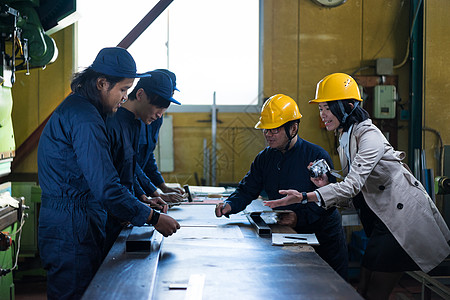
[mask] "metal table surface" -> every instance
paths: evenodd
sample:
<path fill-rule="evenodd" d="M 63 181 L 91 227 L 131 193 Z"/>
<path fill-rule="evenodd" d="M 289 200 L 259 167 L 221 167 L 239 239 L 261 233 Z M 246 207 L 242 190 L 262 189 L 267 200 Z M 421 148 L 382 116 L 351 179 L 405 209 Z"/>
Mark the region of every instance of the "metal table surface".
<path fill-rule="evenodd" d="M 169 212 L 181 225 L 181 230 L 166 239 L 155 231 L 152 240 L 152 253 L 125 253 L 125 242 L 131 228 L 124 229 L 86 291 L 83 299 L 231 299 L 235 298 L 260 299 L 362 299 L 352 286 L 346 282 L 308 246 L 271 246 L 271 238 L 259 237 L 244 214 L 233 215 L 229 218 L 216 218 L 214 214 L 214 205 L 191 205 L 174 206 Z"/>

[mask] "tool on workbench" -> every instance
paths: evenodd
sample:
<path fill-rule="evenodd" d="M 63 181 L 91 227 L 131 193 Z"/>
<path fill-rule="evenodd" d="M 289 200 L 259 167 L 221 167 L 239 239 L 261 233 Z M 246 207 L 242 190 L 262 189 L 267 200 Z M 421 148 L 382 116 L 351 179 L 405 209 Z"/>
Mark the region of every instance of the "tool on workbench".
<path fill-rule="evenodd" d="M 266 223 L 261 216 L 261 213 L 273 211 L 270 207 L 263 205 L 262 200 L 256 199 L 249 204 L 244 211 L 249 221 L 255 228 L 259 236 L 271 236 L 272 232 L 271 228 Z"/>
<path fill-rule="evenodd" d="M 154 226 L 143 226 L 139 227 L 134 225 L 126 241 L 126 252 L 151 252 L 151 240 L 153 236 L 154 230 Z"/>
<path fill-rule="evenodd" d="M 290 234 L 282 233 L 273 233 L 272 236 L 272 245 L 278 246 L 291 245 L 305 244 L 313 246 L 315 245 L 319 245 L 317 238 L 314 233 L 310 234 L 304 234 L 288 233 Z"/>
<path fill-rule="evenodd" d="M 288 213 L 292 211 L 280 210 L 274 210 L 269 207 L 264 205 L 262 199 L 255 199 L 248 205 L 244 211 L 250 223 L 254 226 L 257 231 L 258 235 L 263 236 L 271 236 L 272 231 L 268 224 L 276 224 L 277 220 L 279 214 Z"/>
<path fill-rule="evenodd" d="M 188 186 L 187 184 L 183 186 L 184 189 L 187 194 L 188 198 L 188 202 L 193 202 L 193 199 L 189 188 L 189 184 Z"/>
<path fill-rule="evenodd" d="M 269 227 L 261 217 L 261 213 L 249 213 L 248 215 L 247 213 L 247 218 L 249 221 L 255 228 L 259 236 L 271 236 L 272 232 L 271 228 Z"/>

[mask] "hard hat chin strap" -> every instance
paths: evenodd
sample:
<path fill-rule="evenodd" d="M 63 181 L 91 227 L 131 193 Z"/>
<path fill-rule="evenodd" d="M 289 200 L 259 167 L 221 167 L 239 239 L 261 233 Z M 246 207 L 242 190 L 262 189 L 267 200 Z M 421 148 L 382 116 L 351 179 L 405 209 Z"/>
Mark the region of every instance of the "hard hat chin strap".
<path fill-rule="evenodd" d="M 292 136 L 291 138 L 288 132 L 286 132 L 288 137 L 288 141 L 284 149 L 284 151 L 287 151 L 289 148 L 290 144 L 292 140 Z M 288 131 L 287 128 L 286 131 Z"/>
<path fill-rule="evenodd" d="M 358 106 L 359 104 L 360 103 L 356 102 L 355 101 L 353 109 L 347 114 L 345 111 L 344 105 L 343 104 L 341 99 L 338 103 L 340 109 L 343 115 L 343 117 L 341 123 L 342 125 L 345 124 L 346 120 L 353 112 Z"/>
<path fill-rule="evenodd" d="M 288 138 L 288 141 L 284 149 L 284 151 L 287 151 L 289 149 L 290 145 L 291 142 L 293 138 L 297 135 L 298 131 L 298 128 L 297 131 L 292 137 L 290 134 L 290 129 L 292 125 L 288 126 L 285 125 L 284 127 L 286 134 Z"/>

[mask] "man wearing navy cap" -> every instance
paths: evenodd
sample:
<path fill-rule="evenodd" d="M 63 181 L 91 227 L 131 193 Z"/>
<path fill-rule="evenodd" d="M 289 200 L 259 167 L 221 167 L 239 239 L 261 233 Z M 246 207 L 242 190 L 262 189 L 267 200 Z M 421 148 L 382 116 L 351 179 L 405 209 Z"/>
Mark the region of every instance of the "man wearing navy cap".
<path fill-rule="evenodd" d="M 179 104 L 179 102 L 173 98 L 173 82 L 167 72 L 171 72 L 167 70 L 163 71 L 153 71 L 148 73 L 152 76 L 140 79 L 133 90 L 128 96 L 128 100 L 118 109 L 116 114 L 107 118 L 106 123 L 110 144 L 113 163 L 119 175 L 121 183 L 129 189 L 138 198 L 143 202 L 149 204 L 167 213 L 167 203 L 162 200 L 158 195 L 150 195 L 155 198 L 149 198 L 140 186 L 139 180 L 134 179 L 139 172 L 139 177 L 146 177 L 139 165 L 137 165 L 137 154 L 141 128 L 141 124 L 149 125 L 158 120 L 160 120 L 167 109 L 172 102 Z M 106 255 L 120 232 L 124 221 L 125 221 L 109 213 L 107 225 L 107 235 L 104 255 Z M 182 200 L 182 196 L 178 194 L 180 202 Z"/>
<path fill-rule="evenodd" d="M 159 135 L 159 131 L 163 122 L 163 116 L 148 124 L 141 122 L 141 128 L 139 142 L 139 150 L 137 154 L 138 167 L 136 171 L 137 179 L 135 186 L 136 195 L 141 195 L 145 194 L 152 197 L 160 197 L 165 201 L 171 203 L 179 202 L 183 200 L 182 196 L 185 192 L 180 188 L 172 188 L 167 186 L 158 168 L 154 154 Z M 142 84 L 142 88 L 149 92 L 154 92 L 164 97 L 174 103 L 180 105 L 178 101 L 173 98 L 174 91 L 178 90 L 176 86 L 176 77 L 174 73 L 166 69 L 157 69 L 151 72 L 151 73 L 156 80 L 141 80 Z M 163 79 L 167 78 L 166 74 L 171 78 L 172 86 L 164 86 L 164 93 L 155 83 Z M 163 192 L 159 193 L 157 188 Z"/>
<path fill-rule="evenodd" d="M 47 123 L 40 138 L 38 150 L 38 171 L 40 186 L 42 190 L 38 237 L 40 257 L 44 267 L 47 271 L 47 299 L 80 299 L 101 263 L 105 237 L 105 230 L 107 211 L 120 218 L 138 226 L 151 224 L 166 237 L 172 234 L 179 228 L 179 223 L 169 216 L 156 212 L 133 196 L 126 187 L 120 184 L 120 179 L 112 161 L 105 123 L 106 116 L 115 112 L 127 98 L 127 91 L 132 85 L 135 78 L 152 76 L 148 74 L 138 74 L 132 57 L 125 49 L 115 47 L 102 49 L 91 66 L 79 73 L 75 74 L 71 84 L 72 93 L 57 107 Z"/>

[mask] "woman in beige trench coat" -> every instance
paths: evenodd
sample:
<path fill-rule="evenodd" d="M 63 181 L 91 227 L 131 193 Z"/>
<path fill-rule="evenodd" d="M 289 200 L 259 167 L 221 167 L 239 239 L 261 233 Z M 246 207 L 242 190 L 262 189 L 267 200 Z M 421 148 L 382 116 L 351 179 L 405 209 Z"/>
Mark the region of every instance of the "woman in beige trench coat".
<path fill-rule="evenodd" d="M 355 80 L 347 74 L 335 73 L 325 77 L 317 84 L 316 97 L 309 103 L 318 103 L 321 117 L 328 131 L 334 131 L 339 135 L 340 143 L 338 150 L 345 177 L 341 182 L 329 184 L 327 174 L 311 179 L 319 188 L 315 192 L 303 193 L 293 190 L 279 191 L 287 196 L 281 199 L 266 202 L 266 206 L 274 207 L 301 202 L 315 202 L 327 208 L 339 205 L 353 204 L 358 210 L 361 221 L 369 240 L 361 265 L 361 275 L 358 292 L 367 299 L 387 299 L 404 271 L 420 270 L 427 272 L 434 268 L 450 254 L 450 232 L 438 210 L 422 185 L 411 173 L 408 167 L 402 163 L 405 153 L 394 150 L 382 133 L 371 121 L 367 112 L 358 105 L 362 100 Z"/>

